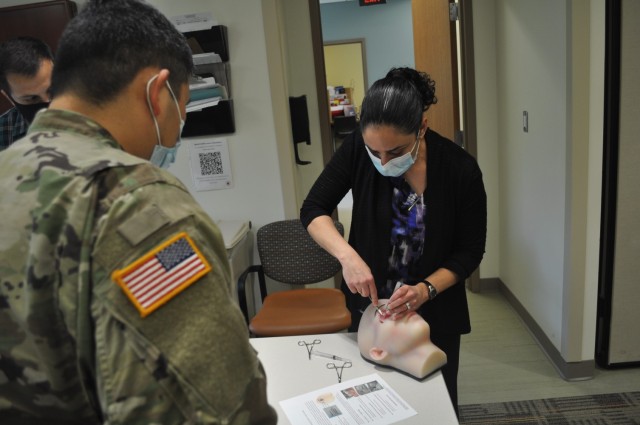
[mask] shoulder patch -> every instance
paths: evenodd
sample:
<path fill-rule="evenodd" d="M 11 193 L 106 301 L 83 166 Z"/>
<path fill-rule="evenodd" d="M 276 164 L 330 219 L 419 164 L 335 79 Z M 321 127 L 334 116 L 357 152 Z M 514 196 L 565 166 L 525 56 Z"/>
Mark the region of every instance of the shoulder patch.
<path fill-rule="evenodd" d="M 169 301 L 204 275 L 211 271 L 211 267 L 200 251 L 196 247 L 193 241 L 185 232 L 181 232 L 151 250 L 127 266 L 112 273 L 112 279 L 121 287 L 137 309 L 143 318 Z"/>

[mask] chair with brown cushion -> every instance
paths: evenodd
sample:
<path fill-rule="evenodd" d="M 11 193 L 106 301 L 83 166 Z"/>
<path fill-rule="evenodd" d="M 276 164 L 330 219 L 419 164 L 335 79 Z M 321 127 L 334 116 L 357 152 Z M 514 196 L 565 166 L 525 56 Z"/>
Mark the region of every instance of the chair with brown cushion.
<path fill-rule="evenodd" d="M 257 231 L 257 246 L 261 264 L 251 266 L 238 278 L 238 295 L 239 303 L 252 334 L 256 336 L 283 336 L 334 333 L 348 328 L 351 323 L 351 316 L 346 304 L 344 295 L 340 290 L 333 288 L 306 288 L 281 291 L 267 294 L 265 276 L 278 282 L 293 285 L 309 285 L 327 280 L 335 276 L 341 269 L 340 263 L 313 240 L 298 219 L 273 222 L 262 227 Z M 257 273 L 263 306 L 250 321 L 248 315 L 245 285 L 249 273 Z M 340 233 L 344 234 L 343 225 L 336 220 L 335 224 Z"/>

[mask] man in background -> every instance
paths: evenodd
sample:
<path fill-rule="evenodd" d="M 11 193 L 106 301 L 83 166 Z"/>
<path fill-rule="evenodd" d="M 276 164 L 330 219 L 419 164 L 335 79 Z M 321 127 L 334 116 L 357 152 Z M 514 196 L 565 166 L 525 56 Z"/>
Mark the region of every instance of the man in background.
<path fill-rule="evenodd" d="M 0 46 L 0 90 L 13 107 L 0 116 L 0 150 L 5 149 L 14 142 L 24 136 L 37 111 L 48 107 L 50 100 L 49 91 L 53 66 L 53 58 L 50 48 L 41 40 L 31 37 L 19 37 L 3 42 Z"/>
<path fill-rule="evenodd" d="M 246 324 L 230 293 L 230 269 L 220 231 L 177 178 L 163 169 L 175 158 L 189 95 L 188 80 L 193 70 L 192 55 L 185 39 L 159 11 L 141 0 L 90 0 L 67 26 L 58 45 L 51 89 L 53 99 L 49 109 L 38 113 L 26 136 L 0 153 L 0 363 L 0 421 L 3 425 L 20 424 L 146 425 L 151 424 L 276 424 L 276 411 L 267 403 L 265 371 L 250 343 Z"/>

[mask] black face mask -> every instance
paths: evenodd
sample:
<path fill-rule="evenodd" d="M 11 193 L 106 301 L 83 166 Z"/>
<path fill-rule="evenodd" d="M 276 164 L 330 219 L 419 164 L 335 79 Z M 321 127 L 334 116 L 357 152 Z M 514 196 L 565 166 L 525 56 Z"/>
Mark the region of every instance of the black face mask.
<path fill-rule="evenodd" d="M 13 102 L 15 107 L 16 107 L 24 119 L 30 124 L 31 124 L 37 112 L 41 109 L 45 109 L 49 107 L 49 102 L 43 102 L 32 104 L 25 105 L 17 102 L 10 96 L 9 96 Z"/>

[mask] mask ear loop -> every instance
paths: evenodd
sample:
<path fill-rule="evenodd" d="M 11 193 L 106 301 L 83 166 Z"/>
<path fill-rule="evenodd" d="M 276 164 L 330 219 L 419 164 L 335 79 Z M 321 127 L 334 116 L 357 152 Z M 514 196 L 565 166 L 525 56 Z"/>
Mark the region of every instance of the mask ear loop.
<path fill-rule="evenodd" d="M 174 93 L 168 81 L 167 80 L 166 84 L 169 91 L 172 97 L 178 112 L 179 118 L 182 124 L 183 122 L 184 124 L 185 120 L 182 116 L 177 98 Z"/>
<path fill-rule="evenodd" d="M 415 145 L 417 145 L 417 148 L 416 153 L 414 158 L 412 154 L 411 156 L 414 162 L 416 160 L 419 154 L 420 148 L 420 140 L 426 133 L 426 129 L 423 133 L 422 136 L 420 135 L 421 129 L 419 129 L 417 136 Z M 411 152 L 413 151 L 413 147 L 412 146 Z"/>
<path fill-rule="evenodd" d="M 148 106 L 155 126 L 157 137 L 158 145 L 162 147 L 160 133 L 158 123 L 154 113 L 153 112 L 153 108 L 150 101 L 150 95 L 149 91 L 151 83 L 160 76 L 157 74 L 151 78 L 147 83 L 146 88 L 146 94 Z"/>

